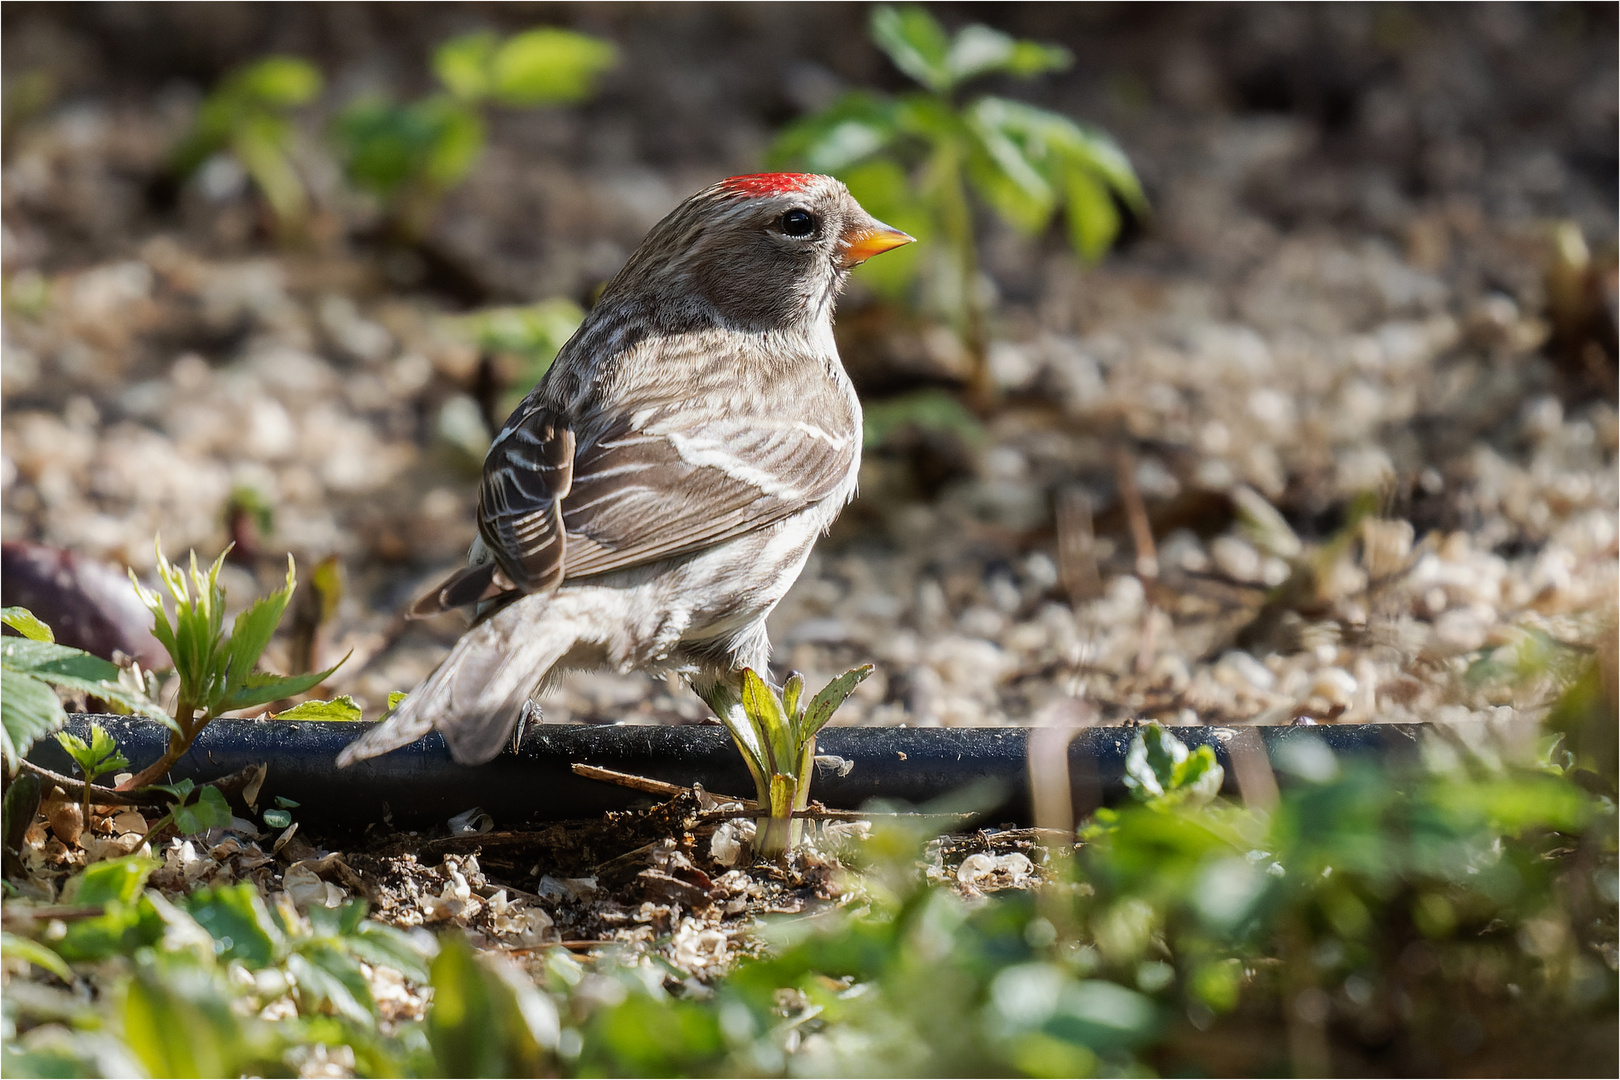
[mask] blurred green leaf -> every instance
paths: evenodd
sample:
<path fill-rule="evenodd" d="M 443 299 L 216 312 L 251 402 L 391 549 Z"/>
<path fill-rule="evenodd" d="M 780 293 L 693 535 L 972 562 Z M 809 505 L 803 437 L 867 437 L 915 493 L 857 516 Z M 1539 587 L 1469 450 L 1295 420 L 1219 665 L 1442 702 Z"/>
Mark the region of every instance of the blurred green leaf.
<path fill-rule="evenodd" d="M 59 728 L 66 722 L 66 714 L 54 691 L 41 681 L 8 666 L 0 669 L 0 734 L 0 748 L 7 769 L 14 769 L 38 738 Z"/>
<path fill-rule="evenodd" d="M 1073 62 L 1072 54 L 1062 47 L 1015 39 L 1006 34 L 983 25 L 973 24 L 962 29 L 950 45 L 944 64 L 954 83 L 959 83 L 983 74 L 1004 73 L 1025 77 L 1068 68 Z"/>
<path fill-rule="evenodd" d="M 480 958 L 459 936 L 449 936 L 443 941 L 431 967 L 434 998 L 427 1020 L 428 1036 L 441 1076 L 517 1077 L 538 1076 L 547 1071 L 548 1051 L 556 1046 L 559 1033 L 557 1010 L 551 1000 L 515 971 Z"/>
<path fill-rule="evenodd" d="M 434 53 L 433 64 L 434 71 L 446 88 L 460 99 L 477 100 L 487 96 L 491 89 L 490 69 L 499 41 L 498 36 L 491 31 L 477 31 L 453 39 L 440 46 Z"/>
<path fill-rule="evenodd" d="M 93 864 L 70 880 L 64 890 L 64 896 L 77 905 L 92 906 L 115 900 L 126 903 L 131 902 L 138 896 L 150 874 L 160 863 L 151 859 L 132 855 L 121 858 L 106 860 Z"/>
<path fill-rule="evenodd" d="M 611 43 L 591 36 L 554 28 L 537 28 L 514 35 L 499 47 L 492 60 L 493 96 L 504 105 L 523 106 L 583 100 L 593 92 L 597 78 L 617 63 L 617 51 Z"/>
<path fill-rule="evenodd" d="M 66 982 L 72 982 L 72 971 L 56 953 L 38 942 L 7 932 L 0 932 L 0 956 L 9 959 L 23 961 L 37 966 Z"/>
<path fill-rule="evenodd" d="M 949 91 L 958 79 L 947 64 L 950 43 L 943 28 L 923 7 L 912 5 L 897 8 L 883 4 L 874 10 L 871 19 L 871 32 L 873 40 L 899 69 L 918 82 L 936 92 Z"/>
<path fill-rule="evenodd" d="M 216 954 L 224 961 L 238 961 L 255 970 L 273 963 L 285 947 L 285 936 L 272 918 L 257 887 L 253 883 L 242 882 L 234 885 L 202 888 L 183 899 L 182 906 L 214 939 Z"/>
<path fill-rule="evenodd" d="M 170 1077 L 213 1077 L 236 1076 L 250 1070 L 254 1057 L 251 1038 L 230 1005 L 234 996 L 216 972 L 176 958 L 163 963 L 145 962 L 137 964 L 126 990 L 121 1015 L 123 1038 L 151 1075 Z"/>
<path fill-rule="evenodd" d="M 321 92 L 322 79 L 317 69 L 307 61 L 287 56 L 271 56 L 252 64 L 232 77 L 226 84 L 226 93 L 268 106 L 292 107 L 308 104 Z"/>
<path fill-rule="evenodd" d="M 772 168 L 791 164 L 817 172 L 843 175 L 844 170 L 889 147 L 898 132 L 895 107 L 891 101 L 866 92 L 854 91 L 845 94 L 826 109 L 790 124 L 774 140 L 767 162 Z"/>

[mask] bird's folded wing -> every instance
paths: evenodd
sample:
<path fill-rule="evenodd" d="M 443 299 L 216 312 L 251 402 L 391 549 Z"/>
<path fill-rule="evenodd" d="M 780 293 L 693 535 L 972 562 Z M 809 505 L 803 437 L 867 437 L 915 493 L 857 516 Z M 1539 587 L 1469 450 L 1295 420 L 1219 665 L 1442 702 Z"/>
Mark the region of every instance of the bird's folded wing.
<path fill-rule="evenodd" d="M 576 434 L 550 410 L 539 409 L 503 431 L 486 458 L 479 503 L 479 531 L 512 583 L 526 593 L 554 586 L 563 576 L 566 544 L 560 509 L 571 488 L 575 465 Z"/>
<path fill-rule="evenodd" d="M 686 412 L 656 418 L 639 429 L 623 425 L 578 452 L 573 490 L 562 509 L 570 543 L 565 575 L 571 579 L 659 560 L 711 546 L 786 518 L 833 494 L 847 477 L 857 448 L 854 430 L 828 431 L 825 419 L 804 420 L 754 415 L 734 416 Z"/>
<path fill-rule="evenodd" d="M 570 435 L 571 469 L 562 464 L 563 431 L 554 418 L 538 412 L 498 443 L 486 465 L 480 510 L 480 532 L 518 587 L 529 592 L 568 579 L 604 573 L 698 550 L 781 520 L 834 493 L 847 478 L 860 438 L 846 404 L 839 400 L 837 421 L 825 412 L 806 420 L 697 409 L 645 411 L 612 422 L 574 447 Z"/>

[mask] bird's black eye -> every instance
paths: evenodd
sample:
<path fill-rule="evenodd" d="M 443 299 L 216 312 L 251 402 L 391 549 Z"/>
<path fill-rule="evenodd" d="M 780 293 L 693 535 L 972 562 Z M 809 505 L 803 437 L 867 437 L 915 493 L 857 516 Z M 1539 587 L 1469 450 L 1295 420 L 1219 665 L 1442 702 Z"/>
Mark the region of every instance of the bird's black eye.
<path fill-rule="evenodd" d="M 815 219 L 808 211 L 796 208 L 783 213 L 781 220 L 781 229 L 786 235 L 796 237 L 803 237 L 811 235 L 815 229 Z"/>

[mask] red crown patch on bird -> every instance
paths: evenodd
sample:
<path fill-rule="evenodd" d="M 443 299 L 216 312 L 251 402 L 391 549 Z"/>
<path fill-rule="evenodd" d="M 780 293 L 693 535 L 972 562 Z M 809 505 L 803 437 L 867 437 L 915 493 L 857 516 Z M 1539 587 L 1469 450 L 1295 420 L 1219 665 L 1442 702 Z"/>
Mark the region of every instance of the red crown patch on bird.
<path fill-rule="evenodd" d="M 814 174 L 780 173 L 768 173 L 734 176 L 721 182 L 721 188 L 734 194 L 757 197 L 784 194 L 801 190 L 818 177 Z"/>

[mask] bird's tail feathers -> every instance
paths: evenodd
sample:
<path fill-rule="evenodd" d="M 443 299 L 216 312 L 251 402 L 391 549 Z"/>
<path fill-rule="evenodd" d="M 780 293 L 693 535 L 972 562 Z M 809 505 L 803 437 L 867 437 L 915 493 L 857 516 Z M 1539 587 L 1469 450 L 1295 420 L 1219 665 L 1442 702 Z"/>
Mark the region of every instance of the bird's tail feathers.
<path fill-rule="evenodd" d="M 341 767 L 394 750 L 439 729 L 458 764 L 482 764 L 498 754 L 516 725 L 523 706 L 550 668 L 569 651 L 577 638 L 571 619 L 539 617 L 529 607 L 545 597 L 532 596 L 503 610 L 466 632 L 437 670 L 402 701 L 394 713 L 340 753 L 336 763 Z"/>

